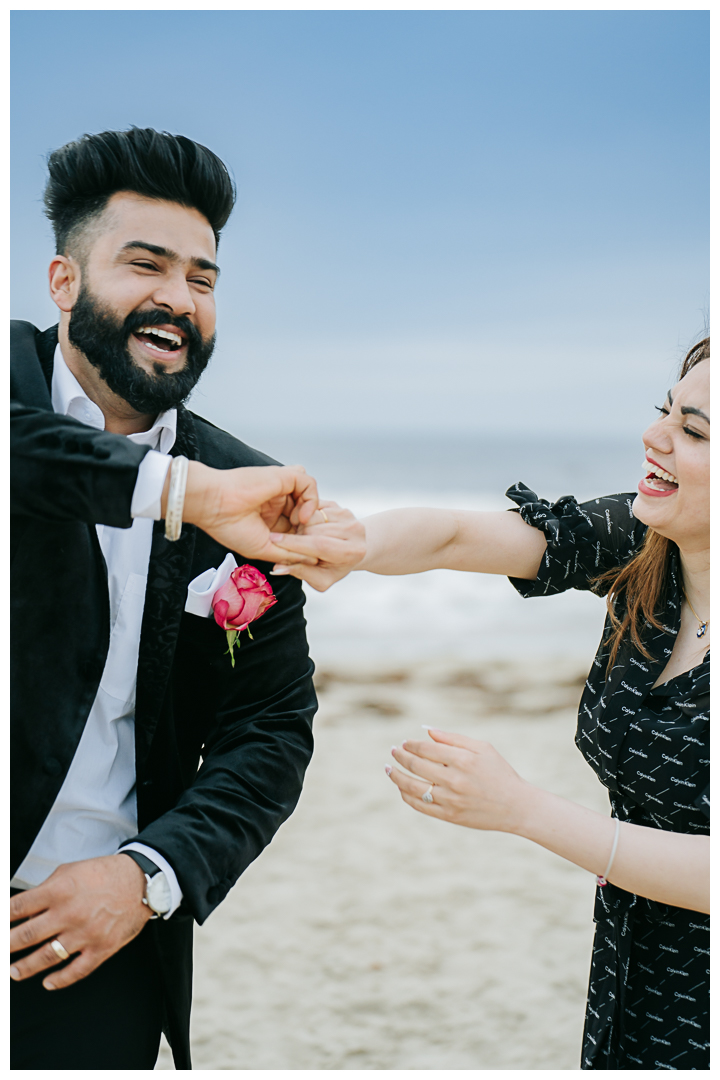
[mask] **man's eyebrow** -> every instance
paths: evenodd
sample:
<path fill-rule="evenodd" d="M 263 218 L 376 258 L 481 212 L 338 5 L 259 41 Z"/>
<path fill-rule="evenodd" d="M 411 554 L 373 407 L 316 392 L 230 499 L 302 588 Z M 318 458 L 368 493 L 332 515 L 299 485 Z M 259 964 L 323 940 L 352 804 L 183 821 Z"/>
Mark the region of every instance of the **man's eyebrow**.
<path fill-rule="evenodd" d="M 700 417 L 710 423 L 709 417 L 703 412 L 697 408 L 688 406 L 689 407 L 681 407 L 681 414 L 686 415 L 696 415 Z"/>
<path fill-rule="evenodd" d="M 128 242 L 122 246 L 121 251 L 125 251 L 139 248 L 166 259 L 171 262 L 176 263 L 182 262 L 181 257 L 175 252 L 169 249 L 140 240 L 135 240 Z M 191 257 L 189 261 L 191 265 L 199 269 L 212 271 L 219 275 L 221 270 L 218 265 L 209 260 L 199 257 Z"/>

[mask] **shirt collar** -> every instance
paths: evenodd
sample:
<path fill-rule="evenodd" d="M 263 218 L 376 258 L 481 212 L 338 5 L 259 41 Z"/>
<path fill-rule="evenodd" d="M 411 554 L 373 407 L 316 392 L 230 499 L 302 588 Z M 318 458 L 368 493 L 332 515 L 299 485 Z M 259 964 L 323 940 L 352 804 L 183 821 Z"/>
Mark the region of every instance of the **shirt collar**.
<path fill-rule="evenodd" d="M 59 343 L 55 351 L 52 381 L 52 404 L 55 412 L 75 419 L 99 430 L 105 430 L 104 415 L 98 405 L 91 401 L 65 362 Z M 131 434 L 127 437 L 136 443 L 150 446 L 165 454 L 169 453 L 175 443 L 177 428 L 177 409 L 173 408 L 159 414 L 150 430 Z"/>

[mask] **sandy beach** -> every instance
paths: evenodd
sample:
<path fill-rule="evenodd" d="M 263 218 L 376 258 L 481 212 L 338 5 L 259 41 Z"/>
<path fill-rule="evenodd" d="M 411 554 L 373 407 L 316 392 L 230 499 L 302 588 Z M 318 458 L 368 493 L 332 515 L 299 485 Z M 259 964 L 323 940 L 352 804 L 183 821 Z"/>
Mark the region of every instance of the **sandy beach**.
<path fill-rule="evenodd" d="M 423 734 L 420 724 L 432 724 L 491 741 L 526 779 L 607 814 L 607 796 L 573 744 L 575 715 L 587 664 L 545 657 L 524 663 L 446 661 L 320 667 L 317 679 L 321 707 L 316 720 L 316 750 L 297 810 L 196 936 L 192 1042 L 195 1069 L 577 1069 L 592 937 L 593 877 L 518 837 L 459 828 L 424 817 L 405 805 L 383 771 L 391 745 Z M 158 1069 L 173 1069 L 169 1049 L 163 1044 Z"/>

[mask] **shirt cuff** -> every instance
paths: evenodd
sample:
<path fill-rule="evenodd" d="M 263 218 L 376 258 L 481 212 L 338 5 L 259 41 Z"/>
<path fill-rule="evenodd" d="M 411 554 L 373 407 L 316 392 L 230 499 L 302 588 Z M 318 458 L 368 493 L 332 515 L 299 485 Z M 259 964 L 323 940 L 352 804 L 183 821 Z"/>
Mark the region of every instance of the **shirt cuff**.
<path fill-rule="evenodd" d="M 172 460 L 171 456 L 150 449 L 140 464 L 131 504 L 131 518 L 151 518 L 155 520 L 161 520 L 161 499 L 167 473 Z"/>
<path fill-rule="evenodd" d="M 121 851 L 134 850 L 145 856 L 158 866 L 165 875 L 170 888 L 171 898 L 171 906 L 168 912 L 162 916 L 165 920 L 169 919 L 179 906 L 183 897 L 176 875 L 169 863 L 153 849 L 141 843 L 133 842 L 122 846 Z"/>

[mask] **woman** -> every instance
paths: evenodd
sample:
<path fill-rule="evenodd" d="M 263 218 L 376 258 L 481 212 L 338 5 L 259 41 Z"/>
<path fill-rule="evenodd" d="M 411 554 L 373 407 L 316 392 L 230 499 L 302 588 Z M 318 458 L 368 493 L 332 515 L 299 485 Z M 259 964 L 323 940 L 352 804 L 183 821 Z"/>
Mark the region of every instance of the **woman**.
<path fill-rule="evenodd" d="M 598 876 L 595 910 L 596 927 L 581 1063 L 584 1069 L 709 1069 L 709 798 L 709 338 L 688 352 L 677 383 L 644 436 L 646 459 L 638 493 L 597 499 L 580 505 L 569 496 L 550 506 L 521 484 L 507 492 L 520 509 L 513 513 L 478 513 L 417 509 L 389 511 L 358 522 L 334 504 L 324 504 L 307 536 L 274 536 L 276 543 L 319 559 L 317 567 L 277 566 L 323 589 L 350 570 L 360 568 L 383 574 L 415 573 L 439 567 L 507 575 L 522 596 L 541 596 L 571 588 L 590 589 L 609 598 L 605 630 L 581 700 L 576 744 L 610 793 L 611 819 L 524 782 L 490 744 L 432 729 L 429 741 L 409 741 L 392 753 L 407 772 L 388 765 L 387 771 L 407 803 L 420 812 L 472 828 L 506 831 L 524 836 Z"/>

